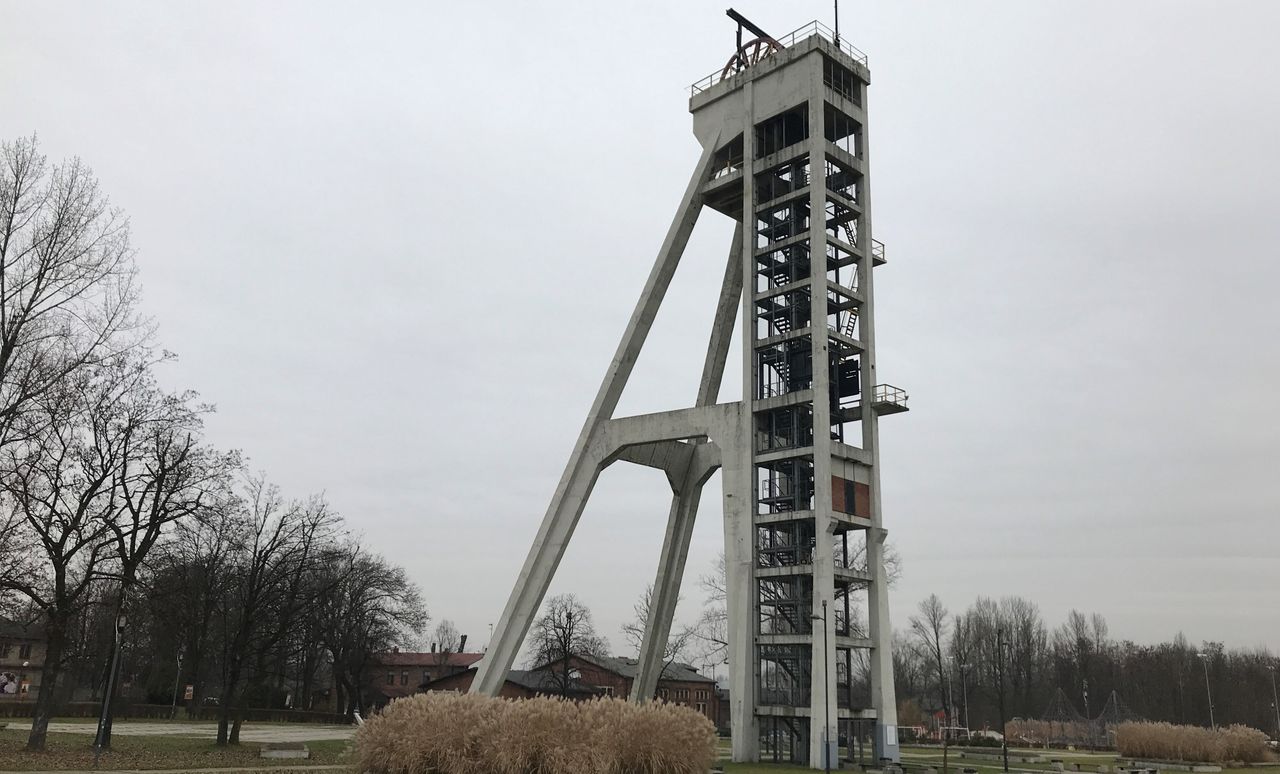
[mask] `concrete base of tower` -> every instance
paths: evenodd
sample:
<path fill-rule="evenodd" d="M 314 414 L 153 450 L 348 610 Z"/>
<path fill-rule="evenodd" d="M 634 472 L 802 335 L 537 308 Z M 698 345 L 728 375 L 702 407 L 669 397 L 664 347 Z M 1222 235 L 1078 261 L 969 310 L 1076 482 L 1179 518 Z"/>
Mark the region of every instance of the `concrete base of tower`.
<path fill-rule="evenodd" d="M 880 762 L 888 760 L 896 763 L 900 763 L 900 750 L 898 740 L 897 726 L 884 724 L 877 722 L 875 726 L 873 745 L 875 761 Z"/>

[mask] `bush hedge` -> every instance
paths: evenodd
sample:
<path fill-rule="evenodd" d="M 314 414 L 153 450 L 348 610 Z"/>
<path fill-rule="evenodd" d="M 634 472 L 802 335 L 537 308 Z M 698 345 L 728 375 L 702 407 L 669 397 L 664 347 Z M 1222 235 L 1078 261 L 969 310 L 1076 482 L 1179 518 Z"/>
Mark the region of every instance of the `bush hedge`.
<path fill-rule="evenodd" d="M 1230 762 L 1258 763 L 1269 760 L 1266 735 L 1261 731 L 1242 725 L 1235 725 L 1214 730 L 1197 726 L 1183 726 L 1166 723 L 1131 723 L 1122 723 L 1116 727 L 1116 746 L 1122 756 L 1145 759 L 1215 763 Z"/>
<path fill-rule="evenodd" d="M 614 698 L 600 698 L 582 703 L 547 697 L 514 700 L 448 692 L 429 692 L 395 700 L 357 730 L 354 741 L 357 770 L 381 774 L 706 774 L 717 757 L 715 727 L 705 716 L 685 707 L 657 702 L 638 705 Z"/>

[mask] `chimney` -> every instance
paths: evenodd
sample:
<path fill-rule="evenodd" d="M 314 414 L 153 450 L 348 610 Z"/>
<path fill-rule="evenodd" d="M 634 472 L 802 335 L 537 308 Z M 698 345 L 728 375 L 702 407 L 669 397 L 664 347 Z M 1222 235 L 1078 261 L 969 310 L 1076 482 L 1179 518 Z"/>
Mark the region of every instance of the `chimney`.
<path fill-rule="evenodd" d="M 467 638 L 467 634 L 463 634 L 460 636 L 459 653 L 465 653 Z"/>
<path fill-rule="evenodd" d="M 434 654 L 436 651 L 436 643 L 432 642 L 430 652 Z"/>
<path fill-rule="evenodd" d="M 393 654 L 398 654 L 399 650 L 398 646 L 393 646 L 392 651 Z"/>

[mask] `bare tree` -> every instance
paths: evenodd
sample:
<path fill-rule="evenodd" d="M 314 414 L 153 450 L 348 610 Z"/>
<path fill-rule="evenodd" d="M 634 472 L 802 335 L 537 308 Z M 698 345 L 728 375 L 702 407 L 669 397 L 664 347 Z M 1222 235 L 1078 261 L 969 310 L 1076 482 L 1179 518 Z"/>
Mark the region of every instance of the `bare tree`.
<path fill-rule="evenodd" d="M 952 709 L 948 701 L 946 659 L 944 655 L 944 643 L 948 633 L 948 611 L 936 594 L 932 594 L 919 604 L 919 614 L 910 618 L 911 631 L 914 639 L 914 646 L 921 654 L 937 682 L 939 706 L 942 707 L 946 725 L 951 725 Z"/>
<path fill-rule="evenodd" d="M 553 682 L 562 695 L 568 695 L 572 682 L 571 658 L 579 656 L 607 656 L 608 644 L 595 630 L 590 611 L 574 594 L 560 594 L 547 601 L 540 617 L 534 621 L 531 633 L 534 665 L 549 667 Z"/>
<path fill-rule="evenodd" d="M 248 690 L 260 682 L 267 662 L 299 617 L 312 611 L 322 600 L 318 589 L 306 583 L 315 563 L 323 559 L 331 547 L 338 520 L 321 498 L 286 504 L 276 488 L 259 475 L 245 480 L 248 533 L 237 545 L 232 555 L 233 569 L 229 581 L 229 596 L 223 609 L 222 630 L 223 668 L 217 745 L 237 744 Z"/>
<path fill-rule="evenodd" d="M 663 667 L 660 677 L 665 676 L 672 665 L 691 656 L 694 646 L 698 641 L 696 627 L 681 626 L 672 628 L 663 650 Z M 653 585 L 649 584 L 633 607 L 634 619 L 620 627 L 624 637 L 638 656 L 640 651 L 652 604 Z"/>
<path fill-rule="evenodd" d="M 153 559 L 153 591 L 146 600 L 152 614 L 183 654 L 182 673 L 194 691 L 186 707 L 191 718 L 208 694 L 206 666 L 218 656 L 214 639 L 216 614 L 227 602 L 231 587 L 234 556 L 248 528 L 244 509 L 235 491 L 229 486 L 220 491 L 200 509 L 195 518 L 178 521 L 170 537 L 162 543 Z"/>
<path fill-rule="evenodd" d="M 35 137 L 0 143 L 0 447 L 31 432 L 30 423 L 24 428 L 17 422 L 38 400 L 59 388 L 77 369 L 123 351 L 149 335 L 149 326 L 135 315 L 135 271 L 127 217 L 110 205 L 92 172 L 76 158 L 53 166 L 40 151 Z M 37 412 L 42 419 L 49 419 L 47 412 Z"/>
<path fill-rule="evenodd" d="M 27 597 L 43 614 L 46 642 L 45 664 L 27 748 L 43 750 L 48 726 L 61 685 L 71 623 L 84 605 L 111 549 L 111 527 L 118 512 L 113 485 L 120 461 L 117 435 L 105 432 L 97 417 L 114 413 L 111 405 L 120 400 L 119 385 L 109 383 L 84 370 L 31 402 L 21 419 L 26 428 L 22 442 L 5 445 L 0 456 L 0 490 L 11 521 L 20 520 L 25 542 L 35 548 L 31 573 L 7 580 L 9 587 Z"/>
<path fill-rule="evenodd" d="M 439 621 L 434 631 L 432 641 L 437 651 L 441 653 L 455 653 L 460 652 L 462 643 L 461 636 L 457 630 L 455 625 L 449 618 Z"/>
<path fill-rule="evenodd" d="M 353 712 L 366 710 L 363 681 L 376 654 L 410 642 L 422 632 L 429 619 L 419 591 L 409 579 L 404 569 L 390 564 L 383 558 L 366 554 L 357 545 L 351 544 L 345 549 L 347 556 L 344 565 L 330 568 L 336 579 L 323 593 L 317 617 L 321 639 L 331 657 L 339 695 L 338 710 L 350 716 Z"/>

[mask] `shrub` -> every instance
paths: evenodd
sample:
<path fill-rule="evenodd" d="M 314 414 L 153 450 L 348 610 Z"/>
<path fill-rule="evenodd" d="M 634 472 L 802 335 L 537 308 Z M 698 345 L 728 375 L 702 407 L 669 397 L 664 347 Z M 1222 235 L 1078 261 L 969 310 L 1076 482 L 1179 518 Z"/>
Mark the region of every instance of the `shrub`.
<path fill-rule="evenodd" d="M 614 698 L 602 698 L 582 703 L 547 697 L 513 700 L 443 692 L 430 692 L 396 700 L 359 728 L 354 739 L 357 770 L 378 774 L 664 774 L 705 774 L 716 759 L 715 728 L 703 715 L 685 707 L 657 702 L 638 705 Z"/>
<path fill-rule="evenodd" d="M 1267 737 L 1260 731 L 1239 724 L 1214 730 L 1197 726 L 1177 726 L 1167 723 L 1124 723 L 1116 727 L 1116 746 L 1121 755 L 1134 758 L 1219 763 L 1233 761 L 1254 763 L 1268 760 Z"/>

